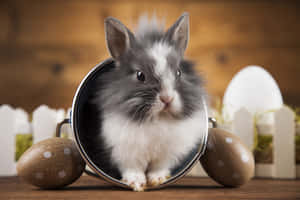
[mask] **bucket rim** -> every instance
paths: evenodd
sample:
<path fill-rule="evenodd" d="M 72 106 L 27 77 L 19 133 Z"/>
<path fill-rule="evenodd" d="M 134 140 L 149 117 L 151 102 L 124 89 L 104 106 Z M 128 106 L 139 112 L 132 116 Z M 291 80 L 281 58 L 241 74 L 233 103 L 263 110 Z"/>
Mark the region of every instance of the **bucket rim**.
<path fill-rule="evenodd" d="M 122 181 L 108 175 L 95 165 L 86 152 L 79 138 L 79 131 L 77 125 L 76 127 L 77 121 L 76 117 L 78 109 L 80 96 L 82 92 L 86 87 L 87 83 L 93 76 L 95 74 L 102 70 L 106 66 L 113 63 L 114 61 L 111 57 L 94 66 L 85 76 L 80 83 L 73 98 L 72 106 L 70 116 L 70 123 L 73 133 L 76 142 L 75 143 L 82 157 L 87 165 L 92 169 L 95 174 L 90 174 L 93 172 L 90 172 L 87 174 L 97 176 L 115 185 L 125 188 L 131 188 L 126 184 L 122 182 Z M 204 118 L 205 120 L 204 125 L 205 125 L 203 137 L 201 141 L 203 141 L 199 147 L 197 153 L 193 157 L 179 172 L 172 176 L 165 182 L 157 186 L 146 188 L 149 189 L 154 189 L 164 187 L 178 180 L 188 173 L 196 164 L 204 153 L 206 148 L 208 136 L 208 131 L 209 127 L 208 126 L 209 122 L 208 121 L 208 117 L 207 106 L 203 97 L 201 97 L 201 101 L 203 105 Z"/>

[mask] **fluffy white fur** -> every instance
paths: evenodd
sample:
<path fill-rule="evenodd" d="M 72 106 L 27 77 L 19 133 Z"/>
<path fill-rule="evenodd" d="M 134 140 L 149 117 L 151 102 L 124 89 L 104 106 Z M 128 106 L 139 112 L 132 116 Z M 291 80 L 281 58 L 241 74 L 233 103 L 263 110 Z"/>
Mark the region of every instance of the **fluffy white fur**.
<path fill-rule="evenodd" d="M 156 64 L 154 67 L 155 73 L 159 76 L 163 75 L 168 69 L 166 57 L 169 55 L 172 50 L 172 47 L 163 42 L 159 42 L 154 44 L 150 47 L 147 52 L 151 57 L 155 59 L 156 63 Z"/>
<path fill-rule="evenodd" d="M 159 95 L 166 96 L 168 96 L 173 99 L 172 103 L 170 107 L 170 111 L 174 113 L 180 112 L 182 107 L 179 96 L 178 92 L 174 89 L 176 79 L 175 74 L 171 72 L 170 67 L 167 66 L 167 58 L 166 58 L 170 53 L 172 51 L 172 47 L 163 42 L 158 42 L 153 45 L 149 50 L 148 48 L 148 54 L 156 61 L 156 65 L 154 67 L 154 73 L 159 77 L 161 77 L 161 81 L 162 90 L 158 96 L 157 96 L 155 105 L 152 108 L 152 114 L 156 114 L 161 111 L 164 106 L 164 105 L 159 99 Z"/>
<path fill-rule="evenodd" d="M 136 35 L 140 37 L 144 35 L 145 33 L 150 32 L 154 30 L 158 30 L 163 31 L 165 23 L 165 20 L 163 19 L 158 20 L 157 16 L 154 13 L 151 18 L 146 14 L 145 14 L 141 16 L 140 15 L 139 19 L 135 32 Z"/>
<path fill-rule="evenodd" d="M 130 184 L 134 184 L 134 188 L 141 191 L 146 183 L 146 177 L 148 177 L 148 181 L 157 184 L 164 182 L 170 173 L 170 169 L 176 165 L 181 159 L 189 153 L 197 142 L 202 138 L 201 125 L 198 120 L 202 118 L 200 111 L 190 118 L 181 121 L 177 121 L 164 119 L 160 119 L 140 125 L 129 120 L 120 114 L 112 113 L 104 117 L 103 126 L 105 142 L 107 146 L 112 147 L 112 158 L 120 168 L 123 178 L 123 180 Z"/>

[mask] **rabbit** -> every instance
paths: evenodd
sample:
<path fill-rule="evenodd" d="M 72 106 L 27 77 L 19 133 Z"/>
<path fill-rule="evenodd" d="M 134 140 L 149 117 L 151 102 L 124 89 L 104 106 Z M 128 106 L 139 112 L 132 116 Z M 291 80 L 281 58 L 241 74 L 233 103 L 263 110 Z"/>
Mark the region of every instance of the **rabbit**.
<path fill-rule="evenodd" d="M 101 122 L 98 139 L 102 141 L 110 154 L 110 161 L 117 167 L 121 174 L 121 181 L 128 185 L 135 191 L 142 191 L 148 187 L 158 186 L 163 183 L 171 176 L 171 172 L 196 146 L 202 138 L 201 122 L 199 117 L 205 110 L 201 100 L 206 96 L 203 79 L 194 69 L 194 64 L 184 58 L 184 53 L 187 47 L 189 36 L 189 14 L 184 12 L 166 32 L 155 18 L 149 21 L 142 18 L 136 32 L 132 32 L 118 20 L 112 17 L 105 18 L 105 31 L 107 47 L 115 65 L 100 77 L 97 87 L 96 95 L 93 102 L 99 110 Z"/>

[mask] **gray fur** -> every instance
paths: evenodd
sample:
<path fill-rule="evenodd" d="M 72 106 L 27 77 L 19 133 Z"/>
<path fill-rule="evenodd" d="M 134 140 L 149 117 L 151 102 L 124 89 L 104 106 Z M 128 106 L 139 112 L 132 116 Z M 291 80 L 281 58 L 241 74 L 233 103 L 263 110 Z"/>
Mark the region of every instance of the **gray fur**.
<path fill-rule="evenodd" d="M 183 58 L 183 54 L 187 45 L 188 39 L 188 16 L 186 13 L 181 16 L 169 30 L 165 33 L 158 23 L 151 23 L 152 29 L 144 28 L 148 26 L 144 24 L 142 28 L 138 29 L 138 34 L 134 35 L 120 22 L 113 18 L 108 18 L 105 23 L 106 29 L 107 46 L 116 64 L 110 71 L 103 74 L 98 78 L 98 87 L 97 96 L 93 101 L 98 107 L 104 115 L 115 112 L 123 114 L 133 121 L 140 123 L 151 120 L 149 111 L 157 95 L 161 89 L 160 78 L 155 75 L 154 70 L 155 61 L 147 54 L 147 50 L 154 44 L 160 42 L 166 43 L 174 48 L 167 58 L 168 66 L 174 74 L 178 68 L 182 71 L 182 75 L 176 82 L 175 88 L 178 92 L 183 103 L 183 108 L 181 113 L 172 118 L 179 120 L 188 117 L 193 114 L 196 110 L 201 109 L 201 97 L 205 95 L 202 85 L 202 79 L 194 71 L 192 62 L 188 61 Z M 141 71 L 146 75 L 146 80 L 143 84 L 137 80 L 135 75 L 137 70 Z"/>
<path fill-rule="evenodd" d="M 183 15 L 179 17 L 179 18 L 169 30 L 167 31 L 166 36 L 169 41 L 173 41 L 176 48 L 178 52 L 180 52 L 181 55 L 183 55 L 185 50 L 186 50 L 189 38 L 189 18 L 187 13 L 184 13 Z"/>

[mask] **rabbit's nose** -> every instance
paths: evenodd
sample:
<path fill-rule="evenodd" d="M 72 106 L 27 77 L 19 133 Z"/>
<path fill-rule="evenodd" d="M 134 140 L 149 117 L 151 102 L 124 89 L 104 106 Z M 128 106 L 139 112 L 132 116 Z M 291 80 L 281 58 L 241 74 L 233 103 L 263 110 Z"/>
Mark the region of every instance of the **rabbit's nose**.
<path fill-rule="evenodd" d="M 160 95 L 159 97 L 162 102 L 166 104 L 169 104 L 173 101 L 173 97 L 168 95 Z"/>

